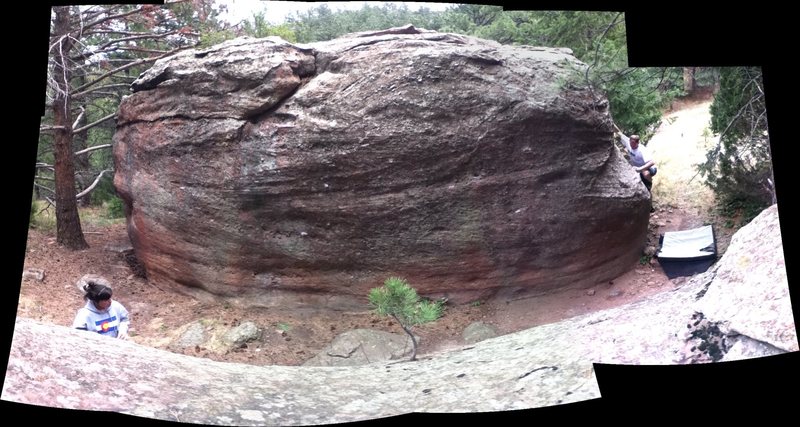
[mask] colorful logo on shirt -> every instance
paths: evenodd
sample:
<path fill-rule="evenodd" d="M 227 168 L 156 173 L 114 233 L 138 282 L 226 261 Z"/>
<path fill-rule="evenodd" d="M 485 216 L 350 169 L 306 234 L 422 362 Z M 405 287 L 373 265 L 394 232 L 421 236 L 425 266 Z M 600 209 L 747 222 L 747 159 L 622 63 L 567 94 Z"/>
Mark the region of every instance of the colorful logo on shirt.
<path fill-rule="evenodd" d="M 117 326 L 112 324 L 117 320 L 116 316 L 112 316 L 112 317 L 100 320 L 95 322 L 95 326 L 99 328 L 98 332 L 102 334 L 106 334 L 117 330 Z"/>

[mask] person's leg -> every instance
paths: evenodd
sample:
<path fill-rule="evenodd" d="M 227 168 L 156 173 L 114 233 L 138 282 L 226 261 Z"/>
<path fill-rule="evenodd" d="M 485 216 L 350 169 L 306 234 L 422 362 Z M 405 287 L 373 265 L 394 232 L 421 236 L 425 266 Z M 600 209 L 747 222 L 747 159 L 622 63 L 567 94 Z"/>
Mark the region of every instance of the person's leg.
<path fill-rule="evenodd" d="M 656 174 L 657 170 L 654 166 L 647 170 L 640 172 L 640 176 L 648 191 L 651 195 L 651 206 L 650 211 L 651 213 L 655 212 L 654 206 L 652 204 L 652 177 Z"/>
<path fill-rule="evenodd" d="M 650 190 L 651 192 L 652 183 L 652 179 L 648 169 L 644 171 L 640 172 L 640 177 L 642 181 L 645 185 L 649 192 Z"/>

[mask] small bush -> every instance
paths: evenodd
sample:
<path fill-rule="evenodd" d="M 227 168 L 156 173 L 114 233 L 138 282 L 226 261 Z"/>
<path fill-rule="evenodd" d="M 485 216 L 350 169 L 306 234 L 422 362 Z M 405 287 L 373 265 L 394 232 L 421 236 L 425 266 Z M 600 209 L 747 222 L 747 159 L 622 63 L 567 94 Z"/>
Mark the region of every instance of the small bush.
<path fill-rule="evenodd" d="M 391 277 L 384 282 L 384 286 L 371 289 L 368 296 L 370 304 L 374 307 L 377 314 L 383 316 L 389 316 L 398 321 L 403 329 L 412 339 L 413 350 L 411 360 L 416 360 L 417 343 L 411 330 L 414 325 L 430 322 L 441 317 L 443 310 L 443 301 L 422 301 L 416 291 L 403 278 Z"/>
<path fill-rule="evenodd" d="M 125 216 L 123 201 L 119 197 L 113 196 L 107 203 L 107 209 L 108 217 L 112 219 L 122 218 L 126 217 Z"/>

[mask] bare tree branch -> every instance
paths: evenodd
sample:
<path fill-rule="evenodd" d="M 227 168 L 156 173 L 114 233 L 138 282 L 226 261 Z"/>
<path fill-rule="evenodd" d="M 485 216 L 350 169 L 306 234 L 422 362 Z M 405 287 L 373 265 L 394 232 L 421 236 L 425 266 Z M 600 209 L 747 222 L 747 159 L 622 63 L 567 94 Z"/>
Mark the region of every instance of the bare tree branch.
<path fill-rule="evenodd" d="M 93 19 L 101 15 L 111 13 L 119 9 L 124 5 L 114 5 L 102 7 L 95 9 L 96 5 L 92 5 L 87 9 L 83 11 L 77 15 L 77 19 L 71 21 L 71 26 L 79 25 L 77 24 L 81 22 L 80 26 L 83 27 L 84 25 L 83 23 L 84 21 Z"/>
<path fill-rule="evenodd" d="M 54 178 L 49 177 L 39 176 L 38 175 L 34 177 L 36 178 L 34 179 L 46 180 L 50 181 L 54 181 Z"/>
<path fill-rule="evenodd" d="M 85 115 L 85 108 L 82 106 L 79 107 L 80 111 L 80 112 L 78 116 L 74 122 L 72 126 L 73 130 L 77 125 L 78 127 L 79 122 L 82 120 Z"/>
<path fill-rule="evenodd" d="M 723 137 L 727 134 L 730 129 L 743 115 L 747 111 L 753 108 L 753 104 L 760 100 L 764 96 L 757 83 L 760 76 L 755 76 L 743 87 L 747 87 L 751 84 L 756 85 L 759 92 L 753 96 L 743 105 L 728 122 L 725 128 L 720 133 L 716 144 L 713 149 L 709 151 L 705 164 L 710 166 L 713 159 L 717 159 L 722 148 Z M 762 119 L 762 116 L 766 114 L 766 109 L 757 109 L 762 112 L 756 119 L 759 123 Z M 751 126 L 750 133 L 751 137 L 756 132 L 756 126 Z M 694 179 L 702 171 L 698 170 L 690 181 Z"/>
<path fill-rule="evenodd" d="M 755 99 L 761 98 L 762 95 L 757 95 L 749 100 L 746 104 L 741 107 L 734 116 L 728 123 L 726 127 L 719 135 L 721 141 L 723 136 L 726 135 L 731 126 L 735 123 L 751 103 L 753 103 Z M 719 147 L 719 142 L 718 145 Z"/>
<path fill-rule="evenodd" d="M 99 34 L 117 34 L 125 36 L 132 36 L 150 34 L 146 32 L 124 31 L 120 30 L 93 30 L 84 32 L 84 36 Z"/>
<path fill-rule="evenodd" d="M 45 198 L 46 202 L 47 200 L 47 205 L 38 212 L 38 214 L 42 214 L 41 213 L 46 211 L 51 207 L 49 206 L 54 206 L 54 204 L 52 200 L 50 198 L 46 197 Z"/>
<path fill-rule="evenodd" d="M 92 95 L 95 95 L 99 97 L 104 97 L 102 96 L 109 97 L 118 97 L 122 95 L 125 95 L 127 93 L 116 92 L 96 91 L 98 92 L 93 92 Z"/>
<path fill-rule="evenodd" d="M 109 63 L 121 62 L 125 62 L 126 63 L 130 61 L 130 59 L 128 58 L 107 58 L 102 61 Z"/>
<path fill-rule="evenodd" d="M 34 183 L 35 187 L 46 190 L 47 191 L 53 194 L 55 194 L 55 190 L 54 190 L 50 188 L 39 184 L 35 182 Z"/>
<path fill-rule="evenodd" d="M 162 55 L 140 59 L 119 67 L 113 70 L 111 70 L 101 75 L 96 79 L 81 86 L 76 89 L 75 90 L 80 92 L 102 80 L 114 74 L 127 69 L 152 62 L 169 55 L 167 53 Z"/>
<path fill-rule="evenodd" d="M 659 81 L 650 92 L 649 92 L 644 96 L 648 96 L 657 91 L 666 78 L 668 70 L 671 69 L 668 67 L 663 67 L 661 71 L 661 77 Z"/>
<path fill-rule="evenodd" d="M 90 51 L 86 51 L 74 57 L 69 58 L 75 61 L 85 60 L 86 59 L 99 54 L 121 50 L 136 50 L 131 48 L 127 48 L 122 46 L 114 46 L 117 44 L 135 40 L 156 39 L 162 39 L 166 37 L 180 33 L 181 32 L 176 30 L 170 32 L 158 34 L 148 34 L 128 37 L 112 40 L 105 43 L 96 49 Z"/>
<path fill-rule="evenodd" d="M 101 51 L 115 44 L 129 41 L 151 39 L 161 39 L 173 35 L 180 33 L 176 30 L 165 33 L 157 34 L 148 34 L 126 37 L 108 41 L 97 48 Z"/>
<path fill-rule="evenodd" d="M 148 53 L 155 54 L 167 54 L 173 52 L 171 51 L 166 51 L 162 50 L 150 49 L 135 47 L 129 47 L 125 46 L 127 47 L 117 47 L 116 51 L 117 50 L 136 52 Z"/>
<path fill-rule="evenodd" d="M 597 100 L 594 95 L 594 90 L 593 86 L 589 77 L 589 72 L 591 68 L 596 68 L 599 60 L 599 51 L 602 44 L 602 41 L 610 30 L 612 28 L 617 24 L 617 20 L 622 14 L 622 12 L 618 12 L 614 17 L 612 21 L 605 29 L 603 33 L 599 39 L 595 41 L 596 45 L 595 55 L 594 62 L 591 66 L 586 68 L 585 73 L 585 79 L 590 90 L 590 93 L 593 99 L 597 102 Z"/>
<path fill-rule="evenodd" d="M 86 30 L 99 25 L 107 21 L 121 18 L 135 14 L 140 13 L 143 9 L 143 5 L 137 8 L 130 11 L 121 13 L 114 15 L 110 14 L 87 24 L 83 25 L 81 33 Z M 109 8 L 108 11 L 115 9 L 116 8 Z"/>
<path fill-rule="evenodd" d="M 91 86 L 95 84 L 99 81 L 104 79 L 114 74 L 136 66 L 152 62 L 158 59 L 157 57 L 152 57 L 150 58 L 145 58 L 135 61 L 129 63 L 100 75 L 100 76 L 91 82 L 85 84 L 81 86 L 76 89 L 78 91 L 82 91 Z"/>
<path fill-rule="evenodd" d="M 108 89 L 119 88 L 126 88 L 126 89 L 130 88 L 130 84 L 122 83 L 115 84 L 111 84 L 85 90 L 81 92 L 75 93 L 71 96 L 75 99 L 78 99 L 88 94 L 91 94 L 96 91 Z"/>
<path fill-rule="evenodd" d="M 78 155 L 79 155 L 87 153 L 96 150 L 112 147 L 112 144 L 102 144 L 104 145 L 99 145 L 90 147 L 76 152 L 73 154 Z"/>
<path fill-rule="evenodd" d="M 40 127 L 40 132 L 54 131 L 59 130 L 66 130 L 67 128 L 63 126 L 56 126 L 46 125 Z"/>
<path fill-rule="evenodd" d="M 76 129 L 73 130 L 73 133 L 80 133 L 84 131 L 100 124 L 106 121 L 115 117 L 116 116 L 116 112 L 113 113 L 108 115 L 92 123 L 86 125 L 80 128 Z"/>
<path fill-rule="evenodd" d="M 107 172 L 111 172 L 111 170 L 104 170 L 100 172 L 100 173 L 92 184 L 84 190 L 76 195 L 76 199 L 79 199 L 88 194 L 96 187 L 103 175 Z"/>
<path fill-rule="evenodd" d="M 53 166 L 42 162 L 38 162 L 37 164 L 36 162 L 36 168 L 48 169 L 53 170 L 54 167 Z"/>
<path fill-rule="evenodd" d="M 110 15 L 85 25 L 83 28 L 85 29 L 89 29 L 98 25 L 106 21 L 120 18 L 134 14 L 142 12 L 149 9 L 153 6 L 151 5 L 143 5 L 129 12 L 126 12 L 115 15 Z M 174 1 L 170 1 L 169 4 L 177 4 L 185 2 L 189 0 L 178 0 Z M 111 8 L 108 9 L 111 10 Z"/>

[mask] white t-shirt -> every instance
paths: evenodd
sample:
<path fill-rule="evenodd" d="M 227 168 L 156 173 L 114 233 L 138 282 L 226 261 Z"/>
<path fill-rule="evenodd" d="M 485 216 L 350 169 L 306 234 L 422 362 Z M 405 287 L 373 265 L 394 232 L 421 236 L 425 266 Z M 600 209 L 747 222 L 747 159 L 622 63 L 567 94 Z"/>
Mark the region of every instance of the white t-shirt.
<path fill-rule="evenodd" d="M 640 143 L 635 150 L 631 148 L 630 141 L 629 137 L 623 134 L 620 134 L 620 140 L 627 150 L 630 156 L 630 163 L 636 167 L 640 167 L 644 165 L 648 162 L 652 160 L 644 145 Z"/>

